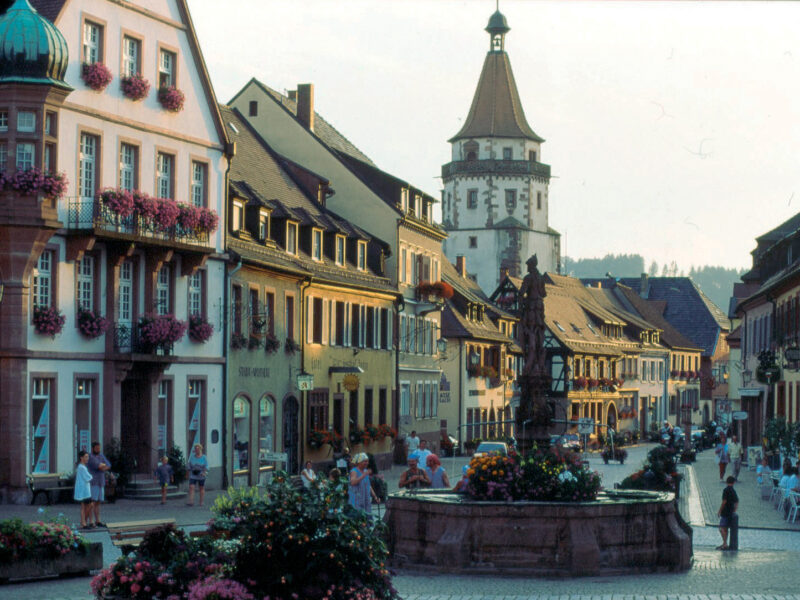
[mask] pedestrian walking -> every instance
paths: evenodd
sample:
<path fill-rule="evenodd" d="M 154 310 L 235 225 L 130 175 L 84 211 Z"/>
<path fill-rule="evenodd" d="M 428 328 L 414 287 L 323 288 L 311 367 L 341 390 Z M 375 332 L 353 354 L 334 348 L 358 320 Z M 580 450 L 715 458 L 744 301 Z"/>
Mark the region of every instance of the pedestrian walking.
<path fill-rule="evenodd" d="M 74 489 L 74 499 L 80 503 L 80 516 L 81 528 L 85 529 L 95 527 L 88 522 L 91 513 L 92 501 L 91 485 L 92 477 L 87 467 L 89 459 L 89 454 L 85 450 L 81 450 L 78 455 L 78 461 Z"/>
<path fill-rule="evenodd" d="M 728 443 L 725 434 L 720 434 L 720 441 L 715 449 L 716 458 L 719 468 L 720 481 L 722 482 L 726 472 L 727 466 L 730 461 L 730 456 Z"/>
<path fill-rule="evenodd" d="M 206 457 L 203 453 L 203 446 L 198 443 L 193 448 L 194 452 L 190 457 L 188 462 L 189 474 L 189 496 L 187 506 L 193 506 L 194 502 L 195 488 L 199 488 L 199 506 L 203 506 L 205 490 L 205 482 L 208 470 L 208 462 Z"/>
<path fill-rule="evenodd" d="M 169 458 L 165 455 L 161 459 L 159 466 L 155 469 L 154 478 L 157 479 L 161 488 L 161 505 L 165 504 L 167 495 L 168 487 L 169 483 L 174 483 L 174 474 L 172 466 L 169 463 Z"/>
<path fill-rule="evenodd" d="M 743 450 L 742 446 L 738 441 L 737 435 L 733 435 L 731 440 L 728 445 L 729 456 L 734 478 L 738 481 L 738 478 L 742 462 L 743 454 Z"/>
<path fill-rule="evenodd" d="M 726 480 L 726 486 L 722 494 L 722 502 L 718 511 L 719 520 L 719 529 L 722 539 L 722 544 L 716 548 L 719 550 L 738 550 L 738 517 L 737 512 L 739 499 L 734 487 L 736 480 L 733 476 L 729 476 Z M 729 530 L 732 530 L 731 541 L 730 545 L 728 540 Z"/>
<path fill-rule="evenodd" d="M 412 430 L 411 434 L 405 438 L 406 454 L 406 460 L 414 452 L 419 448 L 420 440 L 415 430 Z"/>
<path fill-rule="evenodd" d="M 91 453 L 88 460 L 87 467 L 89 472 L 92 476 L 91 486 L 92 512 L 94 519 L 94 524 L 97 528 L 106 526 L 100 519 L 100 507 L 105 499 L 105 472 L 111 468 L 111 462 L 101 453 L 101 446 L 99 442 L 94 441 L 91 446 Z"/>
<path fill-rule="evenodd" d="M 352 507 L 362 510 L 370 516 L 372 500 L 379 501 L 372 489 L 370 483 L 370 477 L 371 471 L 368 467 L 369 459 L 366 453 L 360 452 L 353 459 L 354 466 L 350 472 L 349 477 L 348 502 Z"/>

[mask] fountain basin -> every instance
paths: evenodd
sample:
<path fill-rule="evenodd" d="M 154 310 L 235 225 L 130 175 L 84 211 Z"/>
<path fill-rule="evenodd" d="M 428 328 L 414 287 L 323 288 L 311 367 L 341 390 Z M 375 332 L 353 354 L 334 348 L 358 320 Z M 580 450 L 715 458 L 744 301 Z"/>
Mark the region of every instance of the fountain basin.
<path fill-rule="evenodd" d="M 691 567 L 691 530 L 679 515 L 672 492 L 606 490 L 593 502 L 499 502 L 470 500 L 463 495 L 441 490 L 395 492 L 388 497 L 386 520 L 389 527 L 390 562 L 393 566 L 435 570 L 439 572 L 509 574 L 548 577 L 557 576 L 612 575 L 659 571 L 684 571 Z"/>

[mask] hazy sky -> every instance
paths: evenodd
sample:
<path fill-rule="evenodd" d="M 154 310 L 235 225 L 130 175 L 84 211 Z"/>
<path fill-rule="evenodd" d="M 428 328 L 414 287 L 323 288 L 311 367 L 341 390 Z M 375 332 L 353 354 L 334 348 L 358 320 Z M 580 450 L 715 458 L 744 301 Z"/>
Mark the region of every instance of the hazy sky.
<path fill-rule="evenodd" d="M 639 253 L 660 264 L 674 260 L 683 268 L 704 263 L 746 268 L 755 238 L 800 211 L 800 3 L 692 2 L 544 2 L 501 0 L 500 7 L 512 28 L 505 41 L 527 118 L 535 132 L 545 139 L 541 159 L 552 166 L 549 225 L 562 233 L 562 251 L 572 257 L 590 257 L 613 253 Z M 484 28 L 495 9 L 495 0 L 225 0 L 188 0 L 219 101 L 227 102 L 252 76 L 279 90 L 295 89 L 297 83 L 314 83 L 316 110 L 384 170 L 405 179 L 439 198 L 441 165 L 449 161 L 449 140 L 466 117 L 489 44 Z"/>

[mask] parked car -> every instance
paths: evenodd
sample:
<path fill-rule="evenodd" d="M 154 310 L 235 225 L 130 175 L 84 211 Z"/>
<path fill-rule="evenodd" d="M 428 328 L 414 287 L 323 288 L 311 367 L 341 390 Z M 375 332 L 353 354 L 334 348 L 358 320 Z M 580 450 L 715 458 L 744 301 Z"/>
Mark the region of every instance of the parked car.
<path fill-rule="evenodd" d="M 502 442 L 481 442 L 476 449 L 473 456 L 478 457 L 484 456 L 490 454 L 498 454 L 504 456 L 508 456 L 508 447 L 506 443 Z"/>

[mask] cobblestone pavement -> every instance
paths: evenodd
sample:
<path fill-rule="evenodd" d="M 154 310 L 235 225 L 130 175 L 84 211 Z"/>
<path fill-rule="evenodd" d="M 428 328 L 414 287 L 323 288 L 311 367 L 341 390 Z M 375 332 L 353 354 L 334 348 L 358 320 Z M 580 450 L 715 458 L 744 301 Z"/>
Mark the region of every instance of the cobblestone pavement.
<path fill-rule="evenodd" d="M 657 573 L 629 576 L 544 579 L 497 576 L 471 576 L 398 571 L 392 581 L 404 600 L 782 600 L 800 600 L 800 534 L 796 530 L 768 528 L 759 521 L 759 510 L 774 518 L 773 526 L 786 526 L 766 501 L 744 495 L 753 487 L 754 474 L 742 472 L 739 486 L 743 526 L 740 532 L 740 551 L 736 553 L 718 552 L 713 549 L 720 541 L 718 530 L 714 525 L 717 497 L 721 492 L 712 451 L 700 453 L 697 463 L 687 469 L 680 508 L 685 517 L 693 526 L 694 555 L 692 569 L 685 573 Z M 203 527 L 210 516 L 209 508 L 216 493 L 208 492 L 205 508 L 189 508 L 175 500 L 164 507 L 155 503 L 124 500 L 105 507 L 103 516 L 106 521 L 175 517 L 180 525 L 188 529 Z M 49 580 L 0 586 L 0 600 L 89 600 L 89 577 L 71 579 Z M 629 448 L 629 457 L 625 465 L 614 464 L 605 465 L 596 453 L 588 456 L 590 466 L 603 474 L 603 482 L 608 488 L 640 466 L 650 445 Z M 36 507 L 16 507 L 0 505 L 0 518 L 17 516 L 29 521 L 39 517 Z M 105 531 L 87 533 L 88 539 L 104 542 L 104 561 L 107 565 L 119 555 Z M 396 491 L 402 467 L 397 466 L 383 473 L 390 491 Z M 467 458 L 443 461 L 454 482 Z M 73 505 L 57 505 L 47 510 L 54 515 L 60 510 L 70 515 L 78 510 Z M 760 523 L 754 528 L 746 526 L 753 522 Z"/>

